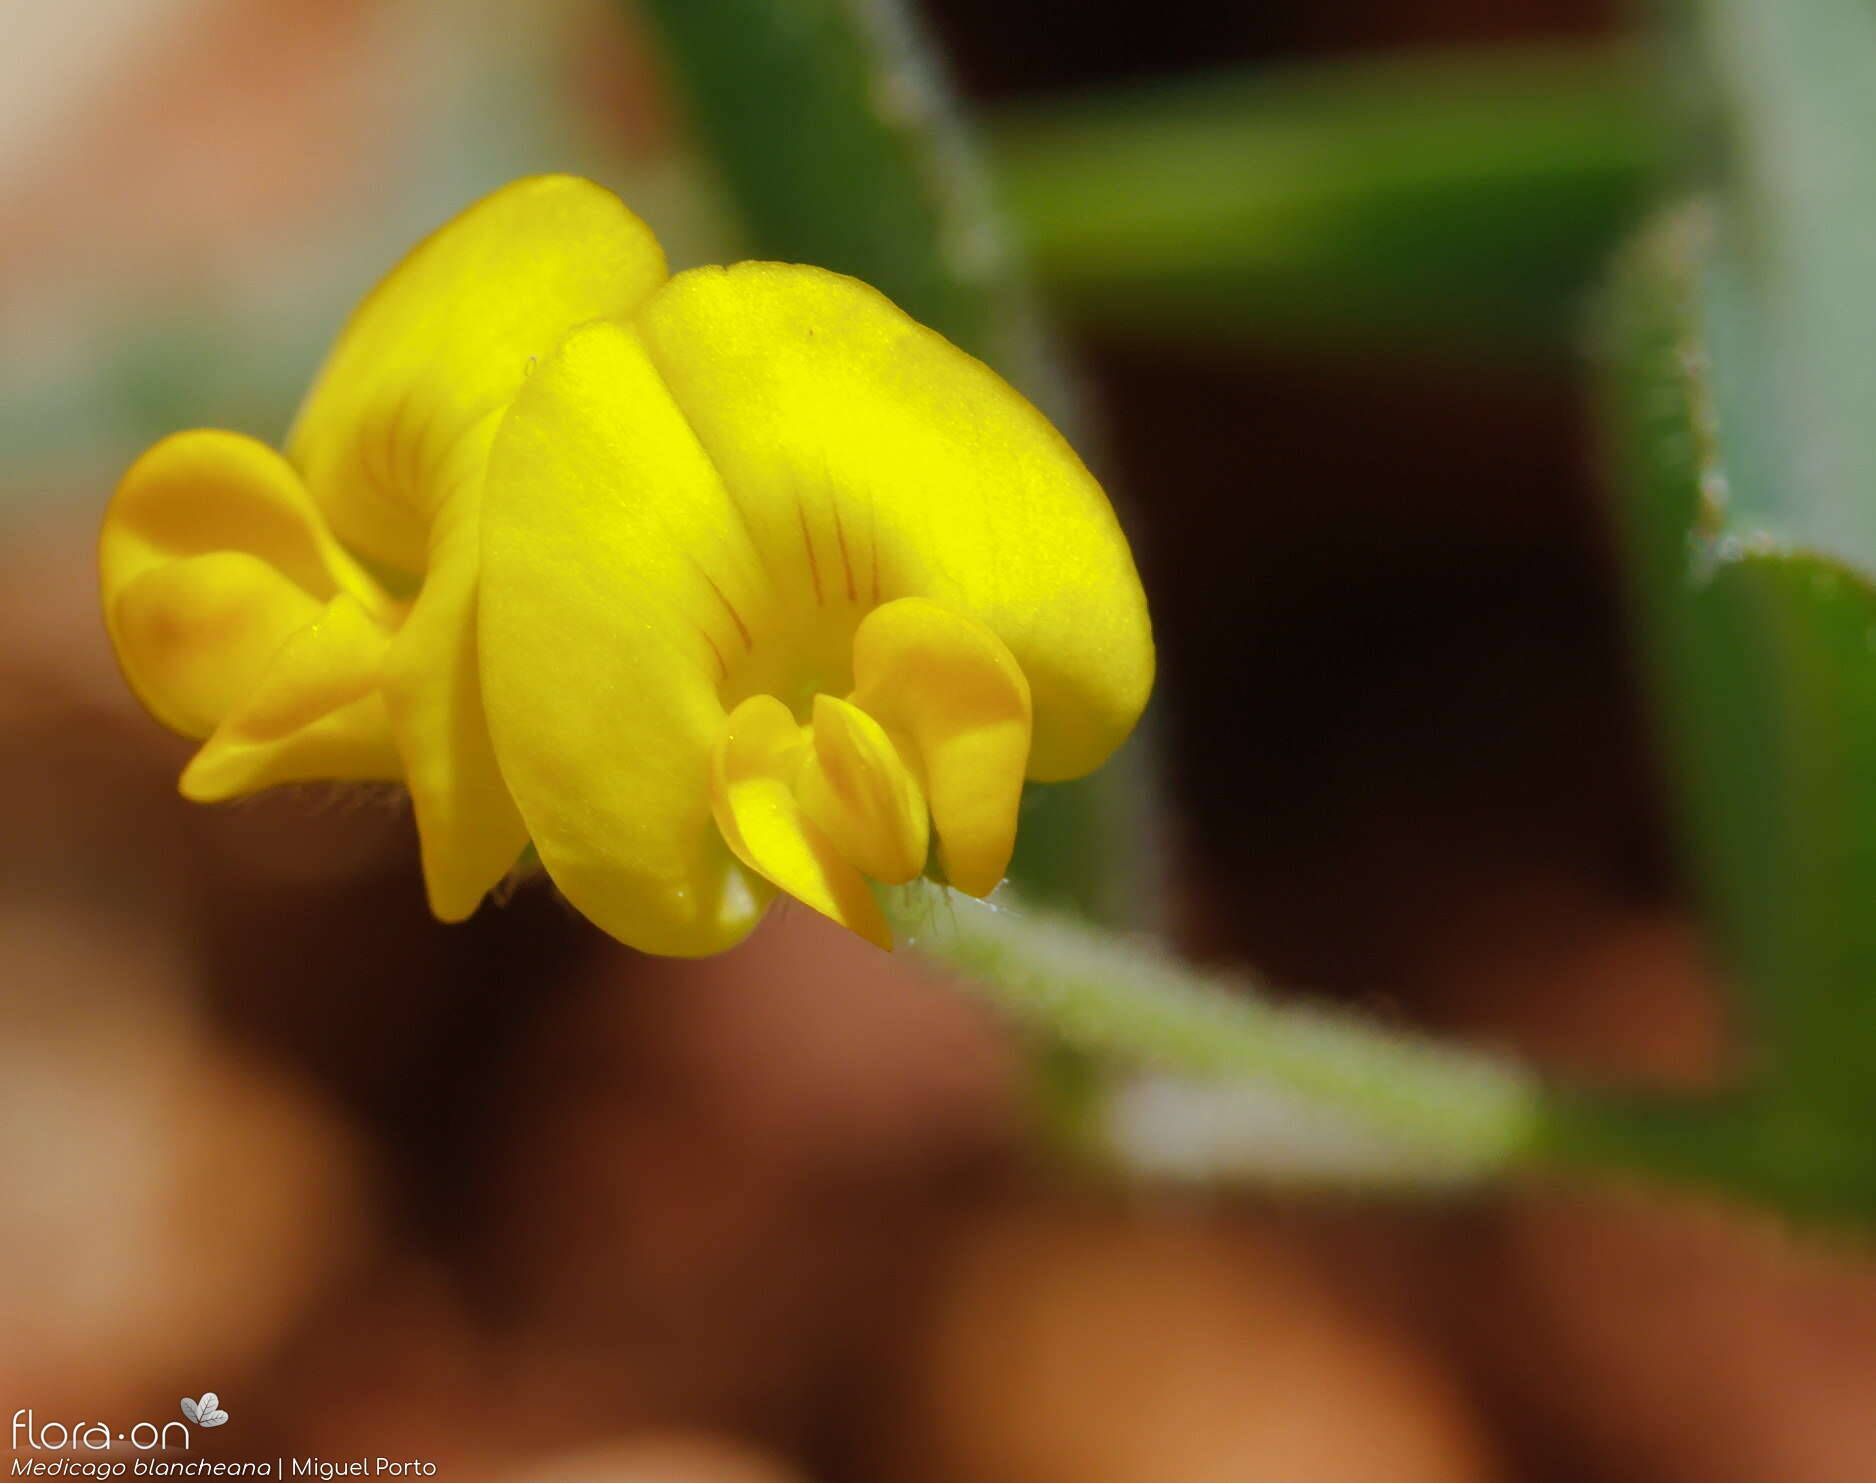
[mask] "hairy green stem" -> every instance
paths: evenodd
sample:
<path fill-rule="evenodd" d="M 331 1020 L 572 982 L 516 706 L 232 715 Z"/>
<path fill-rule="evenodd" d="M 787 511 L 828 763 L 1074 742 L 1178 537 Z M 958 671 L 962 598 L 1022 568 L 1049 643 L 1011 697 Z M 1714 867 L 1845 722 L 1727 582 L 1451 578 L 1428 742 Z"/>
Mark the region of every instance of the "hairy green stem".
<path fill-rule="evenodd" d="M 1153 1172 L 1208 1178 L 1254 1175 L 1445 1183 L 1491 1176 L 1533 1155 L 1539 1122 L 1539 1088 L 1528 1072 L 1503 1061 L 1384 1029 L 1353 1016 L 1261 998 L 1242 983 L 1200 973 L 1145 944 L 1015 905 L 989 905 L 924 882 L 884 894 L 900 941 L 950 969 L 1012 1019 L 1057 1041 L 1128 1066 L 1174 1075 L 1135 1082 L 1107 1108 L 1107 1134 L 1117 1157 Z"/>
<path fill-rule="evenodd" d="M 1719 1194 L 1813 1221 L 1871 1222 L 1867 1144 L 1841 1110 L 1815 1108 L 1755 1085 L 1695 1096 L 1562 1083 L 1504 1059 L 1401 1032 L 1345 1012 L 1271 999 L 1245 980 L 1198 970 L 1145 943 L 1009 902 L 992 905 L 921 881 L 880 893 L 898 938 L 1040 1040 L 1129 1074 L 1100 1097 L 1084 1101 L 1081 1119 L 1061 1142 L 1081 1158 L 1129 1173 L 1221 1185 L 1286 1183 L 1445 1188 L 1531 1170 Z"/>

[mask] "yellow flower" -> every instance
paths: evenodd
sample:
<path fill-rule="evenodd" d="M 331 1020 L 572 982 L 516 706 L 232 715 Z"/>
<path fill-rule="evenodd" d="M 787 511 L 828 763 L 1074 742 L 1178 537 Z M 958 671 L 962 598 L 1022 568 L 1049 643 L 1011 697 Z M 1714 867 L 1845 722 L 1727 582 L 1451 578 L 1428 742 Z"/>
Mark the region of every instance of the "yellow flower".
<path fill-rule="evenodd" d="M 182 777 L 182 792 L 199 801 L 218 801 L 285 782 L 325 779 L 403 780 L 413 798 L 431 907 L 445 921 L 465 918 L 514 865 L 527 835 L 494 760 L 482 714 L 475 634 L 483 473 L 491 433 L 531 366 L 581 322 L 630 314 L 666 278 L 662 256 L 648 230 L 612 196 L 581 180 L 550 178 L 520 182 L 485 200 L 416 248 L 351 317 L 299 414 L 283 457 L 254 440 L 221 430 L 182 433 L 152 447 L 125 476 L 105 518 L 100 555 L 105 616 L 127 678 L 150 711 L 174 729 L 206 740 Z"/>
<path fill-rule="evenodd" d="M 712 953 L 747 934 L 778 887 L 886 947 L 891 940 L 866 881 L 902 882 L 930 869 L 974 895 L 996 886 L 1010 858 L 1023 779 L 1064 780 L 1097 768 L 1134 725 L 1152 682 L 1153 654 L 1144 601 L 1127 547 L 1100 489 L 1047 421 L 993 373 L 855 281 L 812 268 L 758 262 L 667 276 L 651 234 L 610 195 L 584 181 L 548 177 L 498 191 L 418 248 L 356 312 L 302 411 L 284 457 L 234 433 L 188 432 L 156 446 L 127 475 L 106 519 L 101 560 L 107 618 L 127 676 L 154 715 L 206 742 L 183 776 L 186 795 L 214 800 L 297 779 L 401 778 L 411 788 L 433 910 L 447 920 L 466 916 L 532 840 L 548 873 L 578 909 L 619 939 L 654 953 Z"/>

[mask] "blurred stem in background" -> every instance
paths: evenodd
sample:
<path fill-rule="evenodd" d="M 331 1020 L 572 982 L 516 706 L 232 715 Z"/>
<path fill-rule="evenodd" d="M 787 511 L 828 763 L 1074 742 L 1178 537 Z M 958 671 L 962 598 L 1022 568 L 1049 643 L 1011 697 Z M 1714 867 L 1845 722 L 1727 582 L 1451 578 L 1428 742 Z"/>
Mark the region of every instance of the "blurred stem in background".
<path fill-rule="evenodd" d="M 1028 106 L 1004 115 L 996 135 L 1001 181 L 1046 291 L 1077 323 L 1106 330 L 1299 345 L 1394 343 L 1420 354 L 1556 353 L 1574 343 L 1584 296 L 1643 201 L 1654 161 L 1641 69 L 1630 52 L 1608 48 L 1535 47 L 1423 53 L 1201 77 Z"/>

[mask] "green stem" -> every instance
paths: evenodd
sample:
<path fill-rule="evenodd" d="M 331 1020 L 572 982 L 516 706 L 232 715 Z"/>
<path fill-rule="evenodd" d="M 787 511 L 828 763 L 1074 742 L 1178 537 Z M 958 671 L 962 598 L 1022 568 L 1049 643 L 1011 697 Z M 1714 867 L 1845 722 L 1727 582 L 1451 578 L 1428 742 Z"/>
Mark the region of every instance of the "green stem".
<path fill-rule="evenodd" d="M 1143 943 L 1018 905 L 990 905 L 920 881 L 881 895 L 900 942 L 958 976 L 961 985 L 1046 1042 L 1134 1074 L 1108 1097 L 1085 1103 L 1084 1120 L 1064 1142 L 1087 1160 L 1134 1172 L 1221 1184 L 1274 1181 L 1442 1187 L 1533 1169 L 1723 1194 L 1803 1218 L 1868 1224 L 1875 1215 L 1866 1138 L 1846 1109 L 1820 1108 L 1753 1084 L 1711 1095 L 1683 1096 L 1556 1083 L 1506 1060 L 1384 1028 L 1349 1014 L 1271 1000 L 1243 980 L 1203 973 Z"/>
<path fill-rule="evenodd" d="M 1382 1029 L 1351 1016 L 1260 999 L 1244 985 L 1201 974 L 1150 948 L 1059 917 L 975 901 L 924 882 L 885 894 L 900 940 L 962 976 L 966 984 L 1018 1022 L 1089 1054 L 1168 1072 L 1200 1084 L 1177 1092 L 1166 1082 L 1143 1083 L 1148 1100 L 1122 1093 L 1110 1110 L 1109 1134 L 1134 1164 L 1206 1176 L 1261 1172 L 1273 1153 L 1284 1173 L 1370 1179 L 1384 1175 L 1443 1182 L 1488 1176 L 1533 1155 L 1539 1120 L 1538 1085 L 1527 1072 L 1499 1060 Z M 1155 1117 L 1166 1135 L 1153 1146 Z"/>

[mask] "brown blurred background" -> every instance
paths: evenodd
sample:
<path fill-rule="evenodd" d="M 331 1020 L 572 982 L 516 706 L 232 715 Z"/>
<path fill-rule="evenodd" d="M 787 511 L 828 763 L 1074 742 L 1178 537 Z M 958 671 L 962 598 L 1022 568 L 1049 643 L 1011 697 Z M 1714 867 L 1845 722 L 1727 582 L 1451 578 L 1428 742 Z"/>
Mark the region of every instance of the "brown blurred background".
<path fill-rule="evenodd" d="M 1189 1480 L 1847 1483 L 1876 1476 L 1876 1290 L 1861 1260 L 1742 1216 L 1630 1193 L 1525 1188 L 1451 1203 L 1112 1192 L 1054 1167 L 1028 1135 L 1019 1049 L 967 1003 L 796 912 L 718 961 L 661 963 L 613 946 L 538 889 L 455 929 L 425 917 L 408 820 L 392 801 L 303 793 L 203 811 L 173 793 L 186 748 L 141 715 L 117 679 L 97 616 L 90 543 L 113 477 L 147 436 L 209 422 L 274 437 L 341 311 L 407 241 L 492 184 L 535 167 L 582 168 L 617 186 L 688 262 L 724 237 L 632 28 L 600 0 L 96 0 L 68 9 L 8 0 L 0 94 L 0 958 L 0 1415 L 171 1419 L 178 1395 L 216 1389 L 233 1418 L 197 1456 L 419 1456 L 464 1479 L 1173 1483 Z M 1578 371 L 1567 359 L 1471 361 L 1438 344 L 1336 349 L 1185 342 L 1076 336 L 1156 613 L 1178 932 L 1193 953 L 1591 1074 L 1701 1085 L 1724 1057 L 1718 1014 L 1668 848 L 1606 543 Z M 1097 8 L 1038 0 L 947 0 L 928 9 L 969 94 L 987 104 L 1216 66 L 1441 43 L 1607 34 L 1611 8 L 1568 0 L 1408 0 Z"/>

